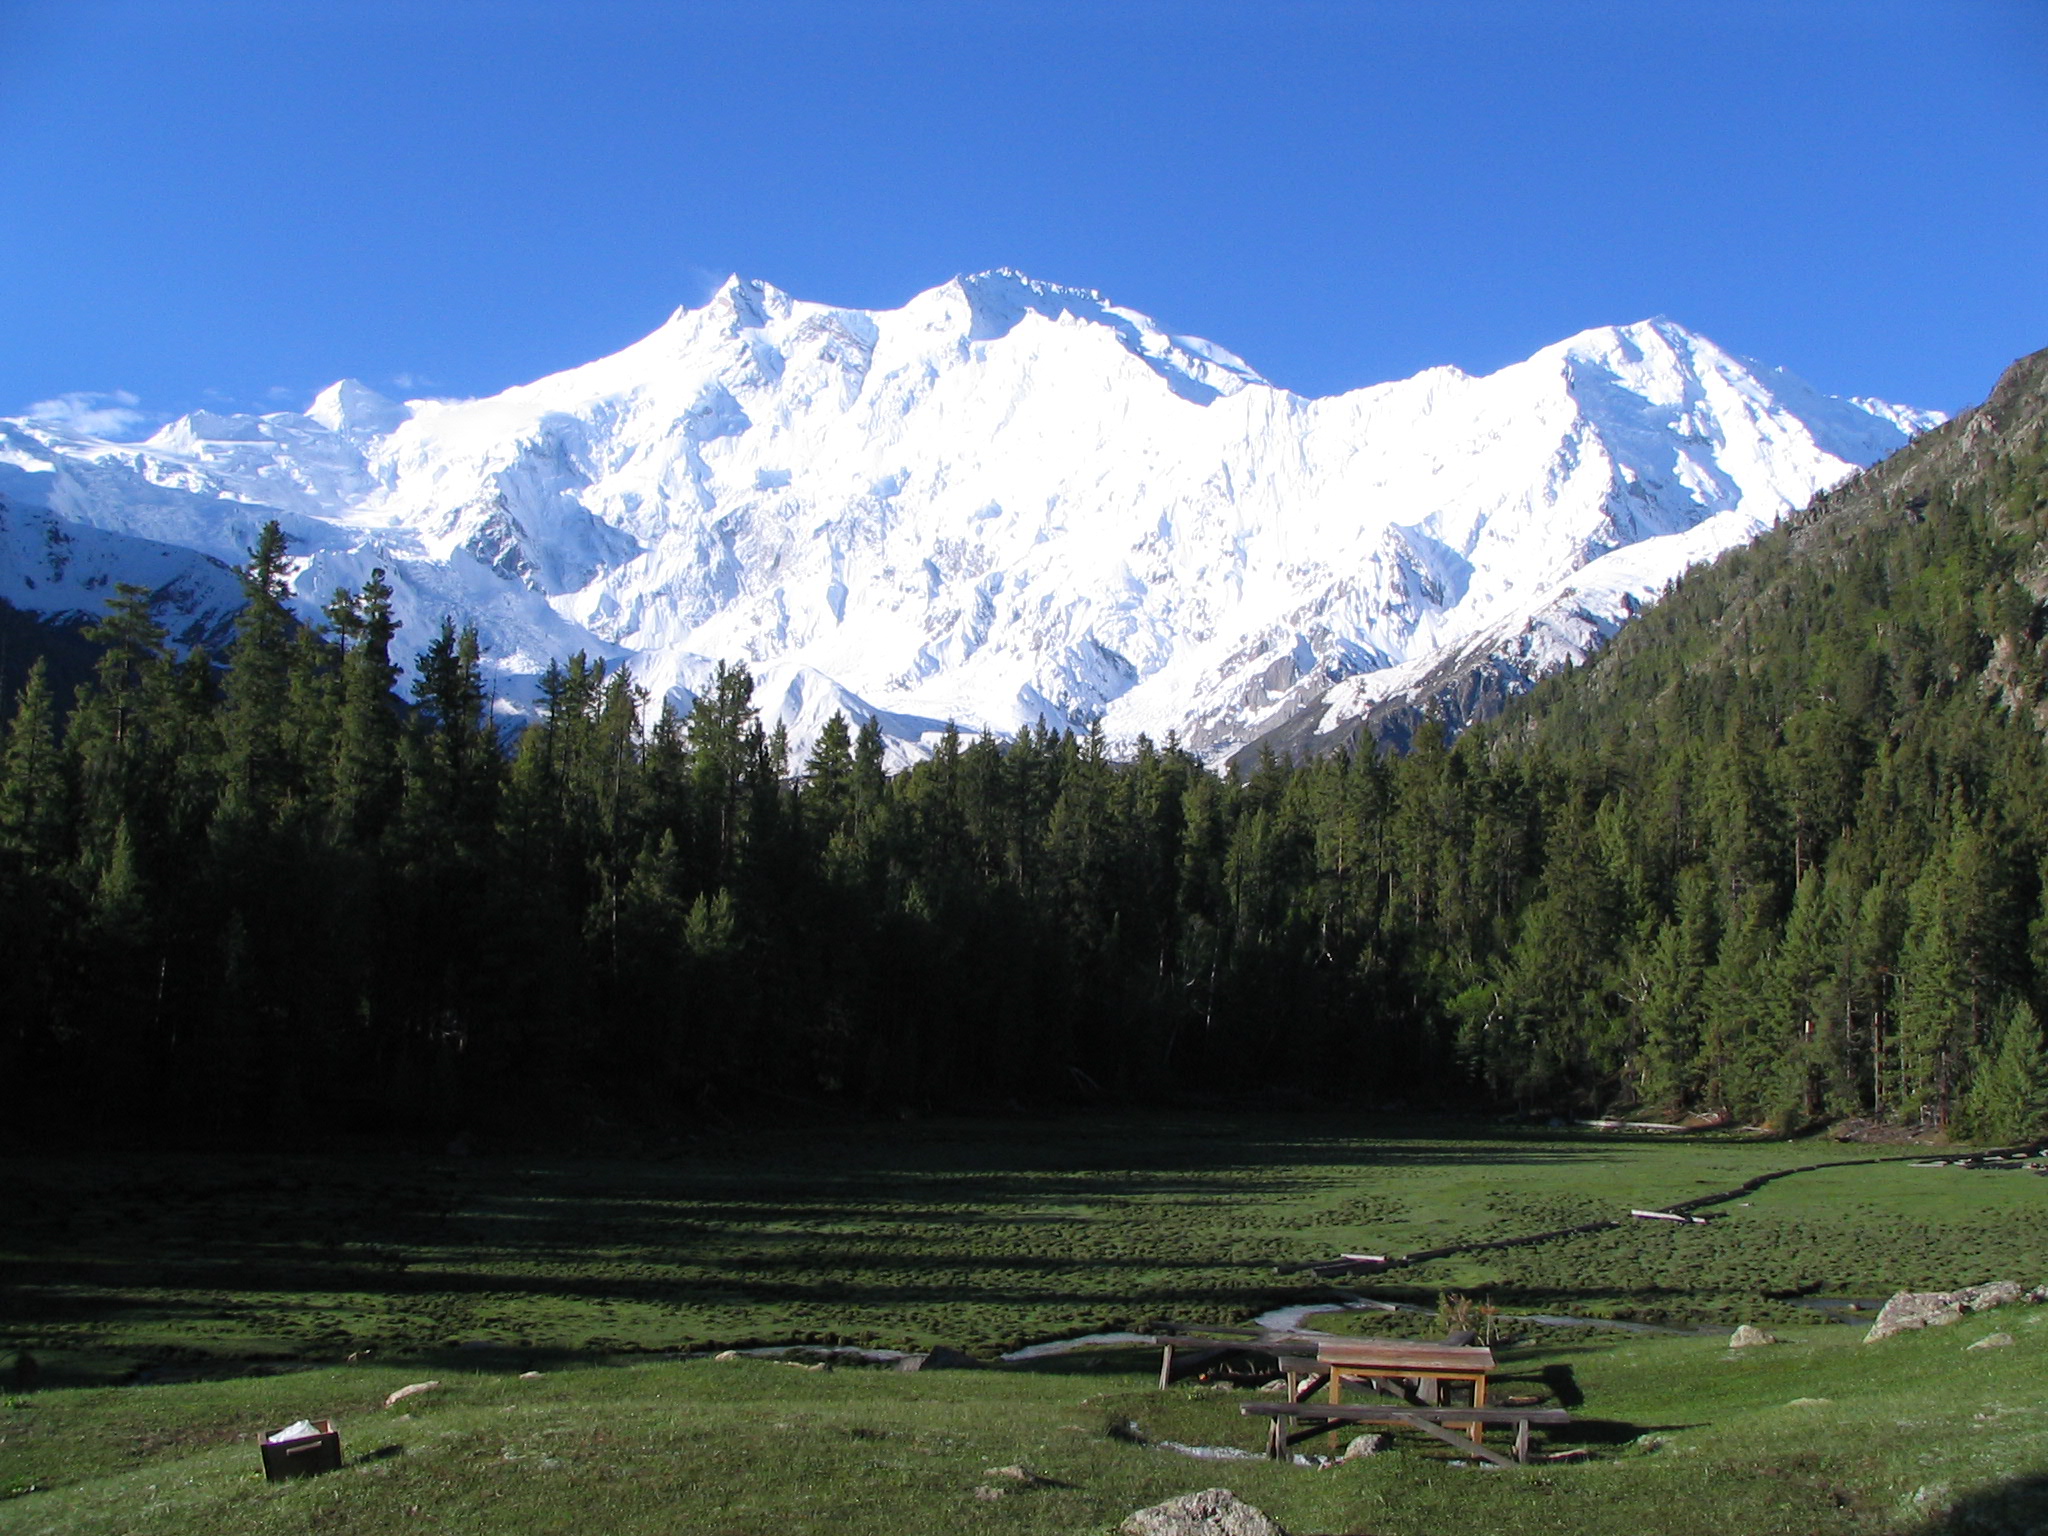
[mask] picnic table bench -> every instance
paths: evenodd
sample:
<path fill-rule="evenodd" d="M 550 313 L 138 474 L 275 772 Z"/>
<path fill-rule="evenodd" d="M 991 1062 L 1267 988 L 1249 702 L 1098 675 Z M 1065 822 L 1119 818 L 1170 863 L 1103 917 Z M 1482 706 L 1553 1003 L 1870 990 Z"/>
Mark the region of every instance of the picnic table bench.
<path fill-rule="evenodd" d="M 1343 1423 L 1411 1426 L 1440 1439 L 1463 1453 L 1506 1467 L 1527 1462 L 1531 1426 L 1567 1424 L 1571 1416 L 1563 1409 L 1528 1407 L 1431 1407 L 1401 1403 L 1362 1403 L 1258 1402 L 1243 1405 L 1240 1412 L 1245 1416 L 1271 1418 L 1268 1454 L 1275 1459 L 1285 1459 L 1290 1445 Z M 1462 1431 L 1488 1424 L 1515 1427 L 1513 1460 Z M 1308 1426 L 1290 1432 L 1290 1421 Z"/>
<path fill-rule="evenodd" d="M 1326 1338 L 1315 1341 L 1314 1356 L 1281 1354 L 1275 1362 L 1288 1387 L 1286 1402 L 1246 1404 L 1242 1413 L 1272 1418 L 1269 1454 L 1283 1458 L 1290 1443 L 1347 1423 L 1381 1423 L 1416 1427 L 1466 1453 L 1503 1466 L 1515 1464 L 1483 1444 L 1486 1425 L 1515 1427 L 1514 1462 L 1526 1462 L 1531 1425 L 1570 1422 L 1563 1409 L 1488 1405 L 1488 1379 L 1496 1365 L 1491 1351 L 1484 1347 L 1395 1340 Z M 1392 1400 L 1347 1404 L 1342 1401 L 1345 1382 Z M 1326 1386 L 1329 1401 L 1315 1404 L 1309 1400 Z M 1307 1426 L 1290 1433 L 1289 1422 Z"/>

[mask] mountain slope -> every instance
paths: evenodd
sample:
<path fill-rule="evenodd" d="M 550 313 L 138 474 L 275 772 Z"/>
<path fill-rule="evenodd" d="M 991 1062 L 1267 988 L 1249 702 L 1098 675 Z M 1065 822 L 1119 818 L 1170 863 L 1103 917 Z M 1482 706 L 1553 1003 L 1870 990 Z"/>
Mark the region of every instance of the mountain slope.
<path fill-rule="evenodd" d="M 1170 333 L 1097 295 L 998 271 L 954 280 L 886 313 L 814 305 L 740 278 L 620 353 L 484 400 L 395 403 L 351 381 L 329 388 L 305 414 L 185 417 L 142 444 L 95 443 L 22 421 L 0 428 L 0 465 L 45 488 L 41 507 L 73 523 L 234 560 L 273 514 L 294 542 L 296 595 L 309 605 L 385 566 L 410 638 L 428 635 L 445 612 L 478 624 L 507 703 L 520 708 L 547 662 L 577 649 L 631 665 L 645 683 L 685 701 L 718 660 L 744 660 L 763 681 L 762 704 L 804 737 L 835 710 L 878 715 L 904 757 L 951 720 L 977 732 L 1101 721 L 1113 738 L 1172 732 L 1214 760 L 1311 707 L 1317 732 L 1423 688 L 1447 655 L 1503 665 L 1503 689 L 1584 652 L 1688 564 L 1750 536 L 1937 418 L 1898 407 L 1826 398 L 1782 372 L 1758 370 L 1665 319 L 1583 333 L 1482 379 L 1449 368 L 1316 401 L 1275 388 L 1219 346 Z"/>
<path fill-rule="evenodd" d="M 1778 722 L 1824 702 L 1845 710 L 1876 738 L 1903 742 L 1919 712 L 1966 704 L 2048 733 L 2048 456 L 2048 349 L 2015 361 L 1983 404 L 1922 435 L 1911 447 L 1829 492 L 1753 546 L 1733 552 L 1684 581 L 1651 622 L 1628 629 L 1583 670 L 1545 686 L 1508 723 L 1512 736 L 1538 736 L 1562 751 L 1588 750 L 1656 739 L 1679 695 L 1710 692 L 1719 711 L 1738 700 L 1759 718 Z"/>

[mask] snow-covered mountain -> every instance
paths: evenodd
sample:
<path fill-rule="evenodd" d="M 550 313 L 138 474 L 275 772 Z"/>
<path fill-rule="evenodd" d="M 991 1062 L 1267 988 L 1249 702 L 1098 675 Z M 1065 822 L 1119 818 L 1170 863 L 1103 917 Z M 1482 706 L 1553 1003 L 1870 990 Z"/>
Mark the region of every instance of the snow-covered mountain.
<path fill-rule="evenodd" d="M 684 700 L 721 659 L 746 662 L 762 682 L 756 701 L 801 743 L 835 710 L 878 717 L 907 757 L 952 719 L 971 732 L 1101 721 L 1113 739 L 1168 732 L 1217 759 L 1308 709 L 1320 735 L 1427 680 L 1446 658 L 1510 656 L 1520 677 L 1582 654 L 1687 565 L 1742 540 L 1941 417 L 1874 401 L 1833 399 L 1661 319 L 1582 333 L 1484 378 L 1451 368 L 1319 400 L 1271 386 L 1236 356 L 1084 292 L 1001 271 L 957 279 L 884 313 L 815 305 L 739 277 L 618 354 L 481 400 L 393 402 L 350 380 L 328 388 L 302 413 L 186 416 L 139 444 L 86 439 L 30 419 L 0 422 L 0 524 L 189 550 L 180 582 L 214 581 L 273 516 L 293 541 L 296 592 L 310 616 L 333 589 L 387 568 L 408 640 L 422 645 L 446 613 L 477 624 L 508 706 L 523 706 L 547 661 L 579 649 L 631 665 L 642 682 Z M 17 580 L 27 536 L 0 535 L 0 597 L 46 610 L 80 605 Z"/>

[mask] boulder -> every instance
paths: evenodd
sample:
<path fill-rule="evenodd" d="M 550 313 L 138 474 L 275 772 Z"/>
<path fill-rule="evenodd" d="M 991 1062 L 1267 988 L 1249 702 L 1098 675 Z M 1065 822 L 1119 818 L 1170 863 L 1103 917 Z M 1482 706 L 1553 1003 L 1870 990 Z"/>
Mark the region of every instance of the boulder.
<path fill-rule="evenodd" d="M 1980 1350 L 2014 1345 L 2015 1341 L 2011 1333 L 1997 1332 L 1978 1340 L 1965 1348 L 1969 1350 Z"/>
<path fill-rule="evenodd" d="M 1230 1490 L 1217 1488 L 1184 1495 L 1131 1514 L 1118 1528 L 1122 1536 L 1288 1536 L 1283 1527 L 1259 1510 L 1237 1498 Z"/>
<path fill-rule="evenodd" d="M 1735 1329 L 1728 1339 L 1728 1347 L 1732 1349 L 1776 1344 L 1780 1342 L 1776 1335 L 1748 1324 L 1744 1324 Z"/>
<path fill-rule="evenodd" d="M 1992 1307 L 2017 1303 L 2024 1298 L 2023 1288 L 2015 1281 L 1998 1281 L 1963 1289 L 1954 1293 L 1955 1299 L 1964 1312 L 1980 1311 Z"/>
<path fill-rule="evenodd" d="M 1885 1304 L 1863 1342 L 1875 1342 L 1904 1331 L 1952 1324 L 1966 1314 L 2020 1301 L 2025 1294 L 2015 1281 L 1997 1281 L 1949 1292 L 1897 1292 Z"/>
<path fill-rule="evenodd" d="M 1900 1291 L 1889 1298 L 1862 1342 L 1876 1342 L 1898 1333 L 1933 1326 L 1945 1326 L 1958 1321 L 1963 1313 L 1952 1292 L 1931 1292 L 1919 1293 Z"/>

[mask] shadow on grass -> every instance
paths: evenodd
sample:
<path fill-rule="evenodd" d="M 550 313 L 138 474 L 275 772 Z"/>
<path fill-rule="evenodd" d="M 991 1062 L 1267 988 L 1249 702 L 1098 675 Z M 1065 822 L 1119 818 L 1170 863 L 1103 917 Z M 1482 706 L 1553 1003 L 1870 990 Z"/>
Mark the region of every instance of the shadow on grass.
<path fill-rule="evenodd" d="M 2032 1472 L 1965 1494 L 1920 1526 L 1914 1527 L 1909 1536 L 2038 1536 L 2048 1529 L 2048 1472 Z"/>
<path fill-rule="evenodd" d="M 1569 1425 L 1550 1428 L 1546 1437 L 1555 1444 L 1589 1448 L 1596 1447 L 1612 1448 L 1627 1445 L 1645 1435 L 1672 1433 L 1704 1427 L 1701 1423 L 1642 1424 L 1630 1421 L 1575 1417 Z"/>
<path fill-rule="evenodd" d="M 721 1146 L 663 1161 L 481 1157 L 160 1155 L 146 1172 L 119 1157 L 60 1155 L 0 1160 L 12 1210 L 0 1243 L 0 1348 L 92 1349 L 177 1366 L 197 1340 L 241 1356 L 332 1360 L 369 1342 L 414 1359 L 438 1359 L 435 1341 L 474 1332 L 520 1335 L 535 1303 L 576 1310 L 589 1355 L 615 1352 L 601 1336 L 648 1327 L 648 1316 L 704 1316 L 713 1331 L 752 1328 L 733 1313 L 790 1314 L 794 1338 L 837 1311 L 849 1329 L 901 1330 L 909 1314 L 970 1307 L 977 1319 L 1095 1314 L 1215 1316 L 1312 1294 L 1275 1281 L 1266 1262 L 1232 1251 L 1230 1209 L 1254 1213 L 1378 1170 L 1574 1165 L 1617 1155 L 1597 1139 L 1451 1124 L 1327 1120 L 1280 1138 L 1270 1121 L 1135 1115 L 1098 1125 L 870 1127 L 780 1139 L 771 1153 Z M 643 1310 L 635 1322 L 602 1315 L 614 1304 Z"/>

